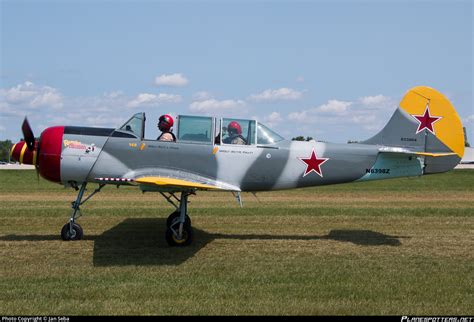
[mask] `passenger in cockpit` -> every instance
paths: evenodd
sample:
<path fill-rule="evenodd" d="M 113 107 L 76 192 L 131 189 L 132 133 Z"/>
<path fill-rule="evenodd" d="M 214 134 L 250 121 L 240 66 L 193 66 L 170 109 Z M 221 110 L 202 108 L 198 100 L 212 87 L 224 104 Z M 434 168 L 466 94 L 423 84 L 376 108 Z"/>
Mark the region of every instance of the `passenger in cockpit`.
<path fill-rule="evenodd" d="M 159 121 L 157 125 L 160 131 L 162 131 L 161 135 L 157 138 L 157 140 L 162 141 L 176 141 L 176 137 L 172 132 L 172 127 L 174 123 L 173 118 L 169 115 L 164 115 L 160 116 Z"/>
<path fill-rule="evenodd" d="M 223 143 L 229 144 L 246 145 L 246 141 L 242 135 L 242 131 L 241 127 L 239 123 L 235 121 L 231 121 L 227 127 L 227 131 L 229 136 L 227 138 L 223 139 Z"/>

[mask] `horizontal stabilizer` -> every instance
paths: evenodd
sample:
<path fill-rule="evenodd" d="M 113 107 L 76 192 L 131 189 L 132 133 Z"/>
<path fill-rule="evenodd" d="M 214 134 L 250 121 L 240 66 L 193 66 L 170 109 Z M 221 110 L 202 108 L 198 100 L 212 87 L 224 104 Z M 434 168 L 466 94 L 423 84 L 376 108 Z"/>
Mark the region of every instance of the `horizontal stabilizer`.
<path fill-rule="evenodd" d="M 439 157 L 452 156 L 457 155 L 456 153 L 452 152 L 424 152 L 414 151 L 409 149 L 396 147 L 381 147 L 378 152 L 387 153 L 396 153 L 401 154 L 416 155 L 434 157 Z"/>

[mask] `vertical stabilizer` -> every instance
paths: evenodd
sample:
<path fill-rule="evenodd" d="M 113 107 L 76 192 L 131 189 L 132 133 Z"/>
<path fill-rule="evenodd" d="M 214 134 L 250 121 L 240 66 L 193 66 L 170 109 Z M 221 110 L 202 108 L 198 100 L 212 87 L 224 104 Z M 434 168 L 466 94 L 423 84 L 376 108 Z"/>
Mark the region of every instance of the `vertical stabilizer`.
<path fill-rule="evenodd" d="M 406 148 L 412 151 L 437 154 L 444 153 L 452 155 L 432 157 L 428 155 L 424 156 L 424 173 L 435 173 L 448 171 L 458 164 L 464 154 L 464 134 L 461 121 L 454 107 L 446 97 L 435 89 L 424 86 L 419 86 L 411 89 L 406 93 L 399 106 L 383 130 L 371 138 L 361 143 L 382 145 L 382 146 Z"/>

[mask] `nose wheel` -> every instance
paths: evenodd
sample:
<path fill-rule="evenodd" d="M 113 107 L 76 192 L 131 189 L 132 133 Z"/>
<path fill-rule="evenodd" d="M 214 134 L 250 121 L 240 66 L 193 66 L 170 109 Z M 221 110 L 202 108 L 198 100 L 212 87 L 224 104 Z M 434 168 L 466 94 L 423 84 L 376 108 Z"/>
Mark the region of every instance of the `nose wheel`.
<path fill-rule="evenodd" d="M 81 240 L 83 236 L 83 230 L 81 226 L 79 224 L 75 223 L 68 223 L 63 226 L 63 227 L 61 231 L 61 236 L 62 240 L 67 241 Z"/>

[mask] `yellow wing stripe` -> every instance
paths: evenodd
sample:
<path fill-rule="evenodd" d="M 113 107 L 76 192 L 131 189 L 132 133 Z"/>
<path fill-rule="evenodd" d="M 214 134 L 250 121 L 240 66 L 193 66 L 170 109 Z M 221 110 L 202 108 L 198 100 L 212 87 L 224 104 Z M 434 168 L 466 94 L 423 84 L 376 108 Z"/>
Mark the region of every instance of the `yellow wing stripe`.
<path fill-rule="evenodd" d="M 464 134 L 461 121 L 455 109 L 451 103 L 443 94 L 432 88 L 424 86 L 419 86 L 413 88 L 408 91 L 400 103 L 400 107 L 408 113 L 412 115 L 422 115 L 424 112 L 428 103 L 431 115 L 443 117 L 439 121 L 433 124 L 437 138 L 444 144 L 460 157 L 462 158 L 464 154 Z"/>
<path fill-rule="evenodd" d="M 152 184 L 162 186 L 170 186 L 190 188 L 211 189 L 216 190 L 220 190 L 221 188 L 211 185 L 203 184 L 179 179 L 162 177 L 143 177 L 135 179 L 135 182 L 143 184 Z"/>

